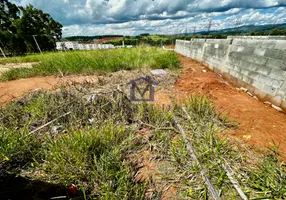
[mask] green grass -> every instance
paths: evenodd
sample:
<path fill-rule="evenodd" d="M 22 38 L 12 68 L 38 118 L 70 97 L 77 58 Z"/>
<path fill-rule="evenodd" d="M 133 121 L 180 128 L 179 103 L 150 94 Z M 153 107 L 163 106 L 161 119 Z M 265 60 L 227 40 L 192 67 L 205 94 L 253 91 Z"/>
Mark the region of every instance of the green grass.
<path fill-rule="evenodd" d="M 225 159 L 230 165 L 243 190 L 250 199 L 282 199 L 286 197 L 286 179 L 285 166 L 275 158 L 275 154 L 269 152 L 259 162 L 255 162 L 244 153 L 234 149 L 232 144 L 216 135 L 229 129 L 236 128 L 237 124 L 228 120 L 215 110 L 215 106 L 205 97 L 193 97 L 185 103 L 189 118 L 179 105 L 173 105 L 172 113 L 162 111 L 161 108 L 146 104 L 132 104 L 126 96 L 121 94 L 105 95 L 97 95 L 91 103 L 86 101 L 85 94 L 71 88 L 70 92 L 64 89 L 60 92 L 48 93 L 39 91 L 31 94 L 16 102 L 12 102 L 0 110 L 0 177 L 6 174 L 21 175 L 25 174 L 30 179 L 34 179 L 67 187 L 73 184 L 81 191 L 76 197 L 68 196 L 72 199 L 144 199 L 147 191 L 152 188 L 153 194 L 153 199 L 161 199 L 164 192 L 164 187 L 172 184 L 178 186 L 177 199 L 209 199 L 210 195 L 200 175 L 200 168 L 192 160 L 189 152 L 183 139 L 174 122 L 172 115 L 175 115 L 187 134 L 188 140 L 193 146 L 200 163 L 207 171 L 208 176 L 223 199 L 238 199 L 238 196 L 221 166 Z M 130 159 L 130 155 L 139 155 L 142 150 L 150 152 L 151 158 L 145 158 L 157 164 L 161 171 L 156 180 L 136 181 L 136 173 L 142 166 L 142 158 L 135 162 Z M 72 110 L 70 115 L 61 118 L 50 125 L 32 134 L 29 132 Z M 137 134 L 143 130 L 150 132 L 150 136 Z M 1 189 L 2 194 L 8 189 L 3 185 Z M 92 85 L 83 85 L 87 89 L 92 89 Z"/>
<path fill-rule="evenodd" d="M 121 70 L 128 70 L 148 67 L 149 68 L 166 68 L 173 69 L 178 68 L 181 63 L 174 52 L 168 52 L 158 48 L 144 47 L 138 47 L 138 48 L 97 51 L 80 51 L 49 53 L 20 57 L 9 58 L 0 60 L 0 64 L 10 63 L 33 62 L 41 62 L 32 68 L 25 68 L 12 69 L 2 74 L 0 80 L 3 81 L 11 80 L 36 76 L 59 75 L 64 75 L 79 74 L 88 75 L 97 73 L 110 72 Z"/>

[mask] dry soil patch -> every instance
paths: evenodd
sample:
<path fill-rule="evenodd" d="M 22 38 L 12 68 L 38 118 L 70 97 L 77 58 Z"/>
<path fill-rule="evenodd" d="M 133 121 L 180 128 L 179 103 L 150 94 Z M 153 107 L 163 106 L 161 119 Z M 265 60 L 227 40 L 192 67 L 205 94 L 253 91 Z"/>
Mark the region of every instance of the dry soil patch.
<path fill-rule="evenodd" d="M 31 62 L 29 63 L 14 63 L 0 64 L 0 74 L 2 74 L 4 72 L 14 68 L 32 68 L 33 65 L 38 64 L 35 62 Z"/>
<path fill-rule="evenodd" d="M 281 113 L 259 101 L 249 96 L 245 93 L 241 91 L 237 91 L 235 87 L 229 85 L 219 76 L 202 65 L 186 57 L 180 56 L 181 61 L 184 67 L 184 74 L 180 78 L 175 85 L 175 88 L 180 89 L 189 95 L 196 94 L 201 94 L 208 95 L 215 103 L 218 109 L 234 120 L 240 123 L 239 128 L 231 132 L 231 135 L 243 142 L 252 146 L 258 150 L 273 147 L 273 143 L 277 146 L 283 160 L 286 160 L 286 114 Z"/>

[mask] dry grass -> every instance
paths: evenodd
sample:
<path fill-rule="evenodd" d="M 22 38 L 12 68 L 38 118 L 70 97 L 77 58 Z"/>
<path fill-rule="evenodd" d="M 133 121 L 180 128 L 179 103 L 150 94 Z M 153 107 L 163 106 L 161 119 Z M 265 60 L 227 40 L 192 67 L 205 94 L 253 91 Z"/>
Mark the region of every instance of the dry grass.
<path fill-rule="evenodd" d="M 231 144 L 225 138 L 217 138 L 216 133 L 238 126 L 220 115 L 214 108 L 213 104 L 206 97 L 193 97 L 185 103 L 190 120 L 178 105 L 172 106 L 172 113 L 163 111 L 159 108 L 149 104 L 134 104 L 122 93 L 118 92 L 106 94 L 87 95 L 87 91 L 93 88 L 93 84 L 85 84 L 80 87 L 85 88 L 84 92 L 75 88 L 65 89 L 55 93 L 48 93 L 41 91 L 35 92 L 16 102 L 10 103 L 7 107 L 0 110 L 0 176 L 5 176 L 7 173 L 24 176 L 29 179 L 35 179 L 61 186 L 66 188 L 74 184 L 78 191 L 77 195 L 66 193 L 62 194 L 71 199 L 163 199 L 171 195 L 171 199 L 207 199 L 211 196 L 200 175 L 200 168 L 192 159 L 184 141 L 174 122 L 172 114 L 176 116 L 187 133 L 189 142 L 193 145 L 199 161 L 204 168 L 219 194 L 224 199 L 237 199 L 238 196 L 221 166 L 223 160 L 228 162 L 247 196 L 251 199 L 285 199 L 286 174 L 282 163 L 278 161 L 273 153 L 268 155 L 259 163 L 249 162 L 249 158 L 243 153 L 233 149 Z M 31 134 L 32 131 L 68 112 L 72 113 L 58 119 L 49 125 Z M 5 196 L 8 188 L 2 187 L 1 191 Z M 37 191 L 33 190 L 33 198 L 39 197 Z M 49 192 L 50 198 L 54 194 Z"/>

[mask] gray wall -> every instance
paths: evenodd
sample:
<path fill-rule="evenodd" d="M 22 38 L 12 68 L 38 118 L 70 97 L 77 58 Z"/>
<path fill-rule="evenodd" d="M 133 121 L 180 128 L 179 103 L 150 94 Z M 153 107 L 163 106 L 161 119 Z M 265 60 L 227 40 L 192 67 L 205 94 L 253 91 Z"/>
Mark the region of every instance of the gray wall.
<path fill-rule="evenodd" d="M 226 39 L 194 39 L 191 41 L 176 40 L 176 52 L 205 64 L 212 70 L 218 72 L 231 79 L 239 85 L 249 89 L 249 91 L 259 97 L 260 99 L 272 102 L 274 105 L 279 106 L 286 110 L 286 40 L 281 40 L 261 38 L 230 38 Z"/>

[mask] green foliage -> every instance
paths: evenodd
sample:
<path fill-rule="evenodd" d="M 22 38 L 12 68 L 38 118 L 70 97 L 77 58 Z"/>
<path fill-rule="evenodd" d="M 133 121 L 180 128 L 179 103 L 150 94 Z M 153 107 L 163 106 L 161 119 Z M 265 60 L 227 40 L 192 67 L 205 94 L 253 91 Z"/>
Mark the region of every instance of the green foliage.
<path fill-rule="evenodd" d="M 129 150 L 133 148 L 133 143 L 131 143 L 135 130 L 130 127 L 126 126 L 133 113 L 123 110 L 128 105 L 129 110 L 133 110 L 133 106 L 121 95 L 113 96 L 114 100 L 118 100 L 122 107 L 115 108 L 116 102 L 110 103 L 108 98 L 104 96 L 98 96 L 93 102 L 87 103 L 83 95 L 62 90 L 61 92 L 52 94 L 41 92 L 32 93 L 21 100 L 10 104 L 4 109 L 0 109 L 0 177 L 6 173 L 17 174 L 24 170 L 41 166 L 39 170 L 44 175 L 41 180 L 46 180 L 66 186 L 73 184 L 78 188 L 82 188 L 85 194 L 88 194 L 89 198 L 96 197 L 103 199 L 143 199 L 145 191 L 145 187 L 144 183 L 138 183 L 133 179 L 134 174 L 133 167 L 126 162 L 126 156 Z M 40 130 L 33 134 L 27 134 L 32 130 L 69 111 L 73 111 L 70 115 L 57 120 L 53 125 L 60 127 L 60 133 L 53 132 L 51 127 L 47 127 Z M 95 122 L 90 122 L 91 117 Z"/>
<path fill-rule="evenodd" d="M 120 49 L 101 51 L 76 51 L 65 53 L 66 52 L 50 53 L 21 57 L 17 57 L 2 59 L 2 63 L 17 62 L 28 62 L 26 61 L 41 62 L 30 69 L 12 69 L 2 74 L 0 79 L 3 81 L 36 76 L 81 74 L 93 74 L 103 72 L 112 72 L 122 70 L 138 69 L 143 67 L 160 68 L 167 68 L 171 69 L 178 68 L 180 64 L 179 60 L 174 52 L 168 52 L 158 48 L 138 47 L 140 48 L 124 49 Z"/>
<path fill-rule="evenodd" d="M 98 36 L 73 36 L 64 38 L 64 40 L 71 41 L 83 42 L 84 43 L 93 41 L 95 39 L 110 38 L 119 37 L 123 37 L 123 35 L 100 35 Z"/>
<path fill-rule="evenodd" d="M 34 40 L 33 35 L 35 35 L 40 46 L 43 51 L 50 51 L 54 49 L 55 45 L 55 40 L 61 39 L 62 32 L 62 25 L 54 20 L 50 15 L 40 10 L 35 8 L 31 5 L 24 7 L 18 7 L 11 3 L 6 0 L 0 1 L 0 17 L 4 22 L 3 24 L 1 21 L 0 38 L 0 45 L 4 51 L 8 55 L 12 55 L 23 54 L 27 52 L 38 52 L 36 44 Z"/>
<path fill-rule="evenodd" d="M 47 141 L 47 148 L 45 151 L 46 158 L 44 159 L 47 161 L 43 170 L 51 176 L 51 178 L 67 185 L 74 184 L 83 185 L 85 181 L 87 186 L 84 190 L 90 191 L 96 187 L 97 193 L 101 199 L 142 199 L 144 193 L 144 187 L 141 186 L 133 180 L 134 173 L 129 165 L 124 160 L 128 144 L 130 145 L 130 138 L 132 131 L 125 129 L 122 125 L 121 127 L 110 122 L 106 122 L 105 124 L 98 128 L 73 132 L 69 132 L 69 133 L 60 137 L 55 141 Z"/>
<path fill-rule="evenodd" d="M 272 155 L 256 163 L 237 150 L 224 138 L 218 137 L 217 134 L 229 127 L 232 122 L 227 121 L 216 111 L 213 103 L 205 97 L 192 97 L 189 101 L 185 102 L 186 112 L 178 105 L 173 105 L 172 113 L 162 111 L 159 107 L 148 104 L 132 104 L 125 95 L 115 93 L 109 96 L 98 94 L 94 101 L 88 103 L 84 97 L 85 93 L 64 89 L 56 93 L 37 92 L 32 93 L 20 100 L 9 104 L 0 110 L 0 177 L 3 172 L 17 175 L 25 170 L 30 177 L 46 182 L 60 184 L 67 187 L 73 184 L 83 192 L 76 199 L 145 199 L 148 184 L 158 199 L 169 184 L 176 185 L 178 189 L 178 199 L 207 199 L 210 195 L 200 175 L 200 170 L 205 167 L 207 175 L 218 191 L 222 199 L 237 199 L 238 195 L 234 189 L 221 165 L 228 162 L 231 167 L 243 190 L 250 199 L 285 199 L 285 167 Z M 131 157 L 142 150 L 151 152 L 150 162 L 156 163 L 162 173 L 156 173 L 156 178 L 146 183 L 136 181 L 134 177 L 138 169 L 131 163 L 135 162 Z M 174 114 L 186 133 L 188 141 L 192 144 L 201 166 L 193 162 L 185 142 L 177 128 L 173 118 Z M 72 110 L 71 114 L 60 119 L 33 134 L 27 134 L 38 127 L 67 112 Z M 142 168 L 142 160 L 144 156 L 138 153 L 141 160 L 137 164 Z M 92 85 L 85 84 L 85 89 L 92 89 Z M 53 132 L 53 126 L 60 127 L 58 131 Z M 8 191 L 4 184 L 3 192 Z M 158 185 L 157 180 L 162 184 L 163 188 Z M 144 130 L 142 137 L 139 130 Z M 119 108 L 117 102 L 121 102 Z"/>

